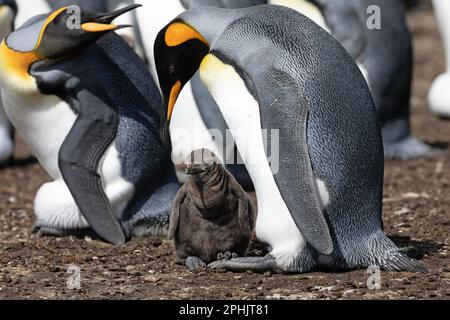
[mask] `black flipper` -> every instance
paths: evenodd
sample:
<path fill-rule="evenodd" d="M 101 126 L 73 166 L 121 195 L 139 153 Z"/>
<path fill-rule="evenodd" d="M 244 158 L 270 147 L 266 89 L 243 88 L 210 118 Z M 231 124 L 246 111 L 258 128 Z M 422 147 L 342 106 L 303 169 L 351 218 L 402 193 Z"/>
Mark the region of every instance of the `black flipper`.
<path fill-rule="evenodd" d="M 114 244 L 123 244 L 126 239 L 122 228 L 112 209 L 104 190 L 99 172 L 99 165 L 106 151 L 116 137 L 119 119 L 118 114 L 105 102 L 87 90 L 83 90 L 78 93 L 77 99 L 80 103 L 78 118 L 60 149 L 59 158 L 59 166 L 64 180 L 82 214 L 96 233 L 105 240 Z"/>
<path fill-rule="evenodd" d="M 261 111 L 261 121 L 263 129 L 279 129 L 280 164 L 278 172 L 274 174 L 277 185 L 294 221 L 302 234 L 310 245 L 322 254 L 331 254 L 333 250 L 333 244 L 328 225 L 324 215 L 324 210 L 315 179 L 309 154 L 307 139 L 308 103 L 295 79 L 285 72 L 274 68 L 263 69 L 255 67 L 255 73 L 250 76 L 255 89 Z"/>

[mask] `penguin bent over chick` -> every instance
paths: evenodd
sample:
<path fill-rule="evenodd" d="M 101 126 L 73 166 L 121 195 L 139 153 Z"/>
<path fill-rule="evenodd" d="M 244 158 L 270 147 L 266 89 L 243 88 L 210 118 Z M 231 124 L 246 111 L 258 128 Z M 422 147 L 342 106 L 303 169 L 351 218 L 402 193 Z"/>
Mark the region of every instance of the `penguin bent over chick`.
<path fill-rule="evenodd" d="M 220 258 L 242 257 L 246 255 L 253 235 L 256 216 L 256 211 L 250 198 L 233 176 L 223 166 L 211 151 L 203 149 L 192 151 L 190 156 L 186 161 L 186 172 L 190 178 L 179 191 L 173 204 L 169 230 L 169 239 L 174 241 L 177 258 L 184 259 L 188 268 L 193 271 Z"/>
<path fill-rule="evenodd" d="M 327 270 L 334 271 L 377 266 L 385 270 L 425 271 L 420 263 L 402 254 L 394 243 L 384 234 L 381 214 L 384 162 L 382 137 L 370 91 L 357 65 L 346 51 L 333 37 L 312 21 L 294 10 L 280 6 L 258 6 L 245 9 L 198 8 L 182 13 L 160 31 L 155 43 L 155 61 L 167 111 L 166 128 L 170 123 L 170 115 L 181 89 L 199 69 L 201 79 L 217 103 L 242 155 L 252 155 L 252 160 L 245 163 L 255 188 L 258 205 L 255 236 L 270 247 L 270 253 L 265 257 L 247 257 L 211 263 L 210 267 L 239 271 L 309 272 L 315 270 Z M 268 162 L 262 129 L 278 131 L 278 164 Z"/>
<path fill-rule="evenodd" d="M 35 201 L 36 226 L 44 233 L 61 235 L 91 228 L 103 239 L 115 244 L 123 243 L 128 237 L 145 234 L 167 234 L 171 203 L 179 188 L 170 159 L 170 149 L 160 138 L 160 119 L 163 112 L 161 98 L 157 88 L 143 62 L 123 40 L 112 32 L 124 26 L 111 24 L 115 18 L 138 7 L 134 5 L 111 13 L 101 14 L 81 9 L 81 28 L 68 28 L 68 21 L 72 16 L 65 6 L 49 14 L 34 17 L 8 36 L 0 47 L 0 75 L 2 94 L 6 112 L 17 130 L 44 168 L 54 181 L 43 185 L 38 191 Z"/>

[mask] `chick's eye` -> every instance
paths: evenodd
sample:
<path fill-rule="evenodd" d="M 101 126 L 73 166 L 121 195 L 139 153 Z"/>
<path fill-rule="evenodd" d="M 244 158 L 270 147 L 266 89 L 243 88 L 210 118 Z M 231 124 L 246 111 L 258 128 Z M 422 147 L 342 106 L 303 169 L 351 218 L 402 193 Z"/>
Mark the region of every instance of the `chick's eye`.
<path fill-rule="evenodd" d="M 173 75 L 175 72 L 175 66 L 174 65 L 170 65 L 168 71 L 170 75 Z"/>

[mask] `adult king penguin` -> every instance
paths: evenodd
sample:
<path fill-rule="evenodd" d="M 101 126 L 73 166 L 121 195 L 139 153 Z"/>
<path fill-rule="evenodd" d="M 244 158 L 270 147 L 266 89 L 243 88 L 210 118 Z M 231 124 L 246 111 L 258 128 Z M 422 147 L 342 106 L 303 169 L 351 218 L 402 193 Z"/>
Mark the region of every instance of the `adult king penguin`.
<path fill-rule="evenodd" d="M 412 74 L 412 50 L 411 37 L 406 23 L 403 5 L 401 0 L 268 0 L 269 4 L 285 5 L 301 12 L 330 32 L 347 50 L 357 62 L 369 85 L 381 124 L 385 155 L 386 158 L 409 159 L 439 154 L 438 150 L 411 136 L 410 121 L 410 105 Z M 377 24 L 370 25 L 371 14 L 377 13 L 381 14 L 372 17 L 379 19 L 379 29 Z"/>
<path fill-rule="evenodd" d="M 144 233 L 163 234 L 167 231 L 171 203 L 178 189 L 170 159 L 170 150 L 160 139 L 160 120 L 162 111 L 162 101 L 156 86 L 143 62 L 121 38 L 112 32 L 122 27 L 111 23 L 116 17 L 137 7 L 133 6 L 104 15 L 82 9 L 80 19 L 80 28 L 69 28 L 69 21 L 73 22 L 73 17 L 66 6 L 49 14 L 37 16 L 9 35 L 0 45 L 0 76 L 5 109 L 16 129 L 54 181 L 41 186 L 35 200 L 35 212 L 37 216 L 37 225 L 44 233 L 61 234 L 91 227 L 100 237 L 112 243 L 123 243 L 126 237 Z"/>
<path fill-rule="evenodd" d="M 334 270 L 364 267 L 376 265 L 388 270 L 424 270 L 418 263 L 401 254 L 395 245 L 383 232 L 381 215 L 383 176 L 383 147 L 375 110 L 369 89 L 353 60 L 336 40 L 309 19 L 293 10 L 280 6 L 258 6 L 250 8 L 233 10 L 206 8 L 190 10 L 180 15 L 160 32 L 155 43 L 155 60 L 167 110 L 168 122 L 180 88 L 199 70 L 201 79 L 217 103 L 235 139 L 241 153 L 254 155 L 257 160 L 245 163 L 255 186 L 258 203 L 256 230 L 257 237 L 272 248 L 267 257 L 254 257 L 215 262 L 210 267 L 241 271 L 251 269 L 256 271 L 307 272 L 316 269 Z M 279 170 L 273 173 L 266 158 L 261 129 L 279 130 Z M 253 143 L 245 143 L 251 136 Z"/>
<path fill-rule="evenodd" d="M 13 132 L 12 127 L 4 111 L 3 105 L 0 98 L 0 166 L 7 164 L 11 158 L 14 151 L 14 145 Z M 14 26 L 14 20 L 17 13 L 17 6 L 14 0 L 0 0 L 0 42 L 13 30 Z"/>
<path fill-rule="evenodd" d="M 433 0 L 433 6 L 434 6 L 442 37 L 446 54 L 447 67 L 447 71 L 441 75 L 434 81 L 429 93 L 428 99 L 431 110 L 436 114 L 443 117 L 450 118 L 450 94 L 449 90 L 450 86 L 450 1 L 444 0 Z"/>

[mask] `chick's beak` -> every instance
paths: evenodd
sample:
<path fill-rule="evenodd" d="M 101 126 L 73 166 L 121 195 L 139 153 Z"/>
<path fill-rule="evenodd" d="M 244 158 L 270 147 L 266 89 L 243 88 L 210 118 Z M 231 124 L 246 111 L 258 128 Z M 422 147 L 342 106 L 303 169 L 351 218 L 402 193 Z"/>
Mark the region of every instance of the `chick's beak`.
<path fill-rule="evenodd" d="M 133 26 L 129 25 L 118 25 L 112 24 L 113 20 L 120 16 L 141 6 L 140 4 L 134 4 L 112 12 L 100 15 L 94 18 L 89 21 L 82 24 L 82 29 L 86 32 L 102 32 L 113 31 Z"/>

